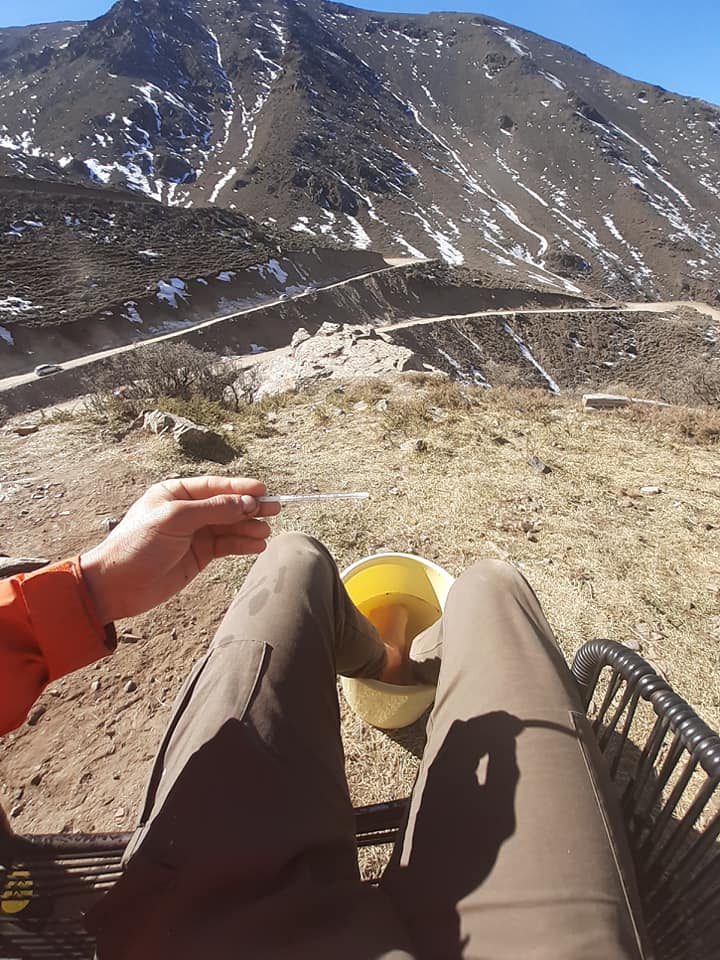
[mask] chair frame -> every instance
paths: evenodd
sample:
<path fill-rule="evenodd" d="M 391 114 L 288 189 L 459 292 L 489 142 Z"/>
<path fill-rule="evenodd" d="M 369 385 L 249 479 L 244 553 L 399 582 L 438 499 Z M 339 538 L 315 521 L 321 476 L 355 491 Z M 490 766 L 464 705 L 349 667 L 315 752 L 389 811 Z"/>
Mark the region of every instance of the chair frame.
<path fill-rule="evenodd" d="M 642 657 L 611 640 L 594 640 L 580 647 L 571 666 L 601 750 L 613 781 L 617 783 L 643 902 L 644 918 L 659 960 L 718 960 L 720 953 L 720 804 L 700 830 L 699 825 L 720 792 L 720 738 Z M 121 859 L 131 833 L 52 835 L 15 835 L 0 808 L 0 956 L 31 960 L 92 960 L 95 944 L 82 925 L 82 912 L 116 882 L 122 872 Z M 355 809 L 357 847 L 394 843 L 409 801 L 401 799 Z M 641 702 L 650 704 L 657 719 L 641 747 L 630 748 Z M 599 708 L 593 700 L 601 681 L 606 687 Z M 634 749 L 637 754 L 629 774 L 623 765 Z M 68 902 L 74 909 L 66 914 Z"/>

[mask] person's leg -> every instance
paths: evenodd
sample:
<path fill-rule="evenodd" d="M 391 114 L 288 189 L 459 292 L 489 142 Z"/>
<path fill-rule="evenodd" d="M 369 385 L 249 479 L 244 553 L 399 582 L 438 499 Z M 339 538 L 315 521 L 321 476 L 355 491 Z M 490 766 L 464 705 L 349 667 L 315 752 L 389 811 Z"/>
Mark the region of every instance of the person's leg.
<path fill-rule="evenodd" d="M 335 673 L 376 676 L 384 661 L 383 648 L 375 631 L 350 603 L 332 558 L 319 543 L 296 533 L 275 538 L 254 565 L 209 648 L 181 691 L 152 773 L 139 829 L 127 853 L 125 875 L 91 915 L 89 926 L 97 933 L 100 958 L 150 959 L 214 957 L 325 957 L 328 942 L 354 958 L 346 932 L 358 925 L 357 914 L 370 909 L 378 924 L 366 932 L 368 949 L 388 958 L 401 939 L 379 893 L 370 908 L 359 883 L 353 816 L 345 777 Z"/>
<path fill-rule="evenodd" d="M 629 903 L 636 903 L 629 858 L 615 808 L 573 680 L 535 596 L 522 575 L 506 564 L 485 560 L 463 575 L 451 589 L 442 620 L 415 641 L 411 654 L 424 681 L 439 680 L 436 701 L 428 723 L 428 740 L 404 830 L 382 885 L 409 928 L 421 960 L 614 960 L 636 960 L 643 955 Z"/>

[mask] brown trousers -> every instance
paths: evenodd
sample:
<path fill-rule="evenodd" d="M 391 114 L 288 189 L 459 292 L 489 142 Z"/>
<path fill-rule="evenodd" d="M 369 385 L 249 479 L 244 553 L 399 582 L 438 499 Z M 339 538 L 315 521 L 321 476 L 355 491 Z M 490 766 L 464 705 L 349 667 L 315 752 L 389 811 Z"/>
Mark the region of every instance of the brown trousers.
<path fill-rule="evenodd" d="M 379 888 L 361 884 L 358 873 L 353 814 L 346 783 L 335 675 L 376 676 L 383 664 L 383 649 L 373 628 L 350 603 L 332 558 L 318 542 L 297 533 L 276 537 L 255 564 L 205 655 L 182 688 L 152 773 L 139 827 L 127 853 L 124 876 L 88 917 L 101 960 L 453 960 L 637 960 L 647 956 L 635 918 L 636 895 L 621 823 L 572 679 L 532 590 L 513 567 L 489 560 L 477 564 L 453 585 L 442 620 L 414 641 L 413 654 L 421 678 L 437 683 L 437 696 L 428 725 L 428 740 L 405 826 Z"/>

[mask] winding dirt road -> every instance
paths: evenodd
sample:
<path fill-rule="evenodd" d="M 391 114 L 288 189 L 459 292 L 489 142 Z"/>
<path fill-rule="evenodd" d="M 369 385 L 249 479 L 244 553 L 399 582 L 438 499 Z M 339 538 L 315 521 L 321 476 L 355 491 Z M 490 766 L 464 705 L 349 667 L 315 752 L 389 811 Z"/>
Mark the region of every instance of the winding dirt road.
<path fill-rule="evenodd" d="M 424 318 L 412 318 L 393 324 L 378 326 L 378 330 L 384 332 L 434 324 L 449 321 L 455 321 L 497 316 L 512 316 L 516 314 L 574 314 L 607 312 L 611 314 L 645 312 L 659 313 L 676 309 L 680 307 L 687 307 L 710 316 L 720 324 L 720 310 L 704 303 L 688 301 L 665 301 L 648 303 L 642 302 L 627 303 L 624 307 L 570 307 L 522 308 L 485 310 L 469 313 L 453 315 L 440 315 Z M 242 358 L 236 362 L 239 369 L 247 369 L 258 363 L 288 355 L 291 349 L 290 345 Z"/>
<path fill-rule="evenodd" d="M 63 369 L 77 368 L 117 354 L 130 351 L 149 344 L 170 340 L 184 336 L 190 331 L 208 327 L 265 309 L 278 304 L 300 299 L 318 292 L 344 286 L 365 278 L 396 270 L 418 261 L 411 259 L 394 258 L 386 260 L 388 266 L 339 281 L 311 288 L 297 294 L 267 300 L 257 306 L 197 323 L 182 329 L 137 342 L 78 357 L 61 363 Z M 708 315 L 720 324 L 720 309 L 707 304 L 688 301 L 665 301 L 650 303 L 636 302 L 627 304 L 623 307 L 575 307 L 485 310 L 456 315 L 440 315 L 426 318 L 408 319 L 395 324 L 385 325 L 378 329 L 389 331 L 456 320 L 463 320 L 516 314 L 585 313 L 599 312 L 630 313 L 642 311 L 660 312 L 686 306 Z M 262 360 L 287 354 L 291 347 L 287 346 L 270 351 L 248 356 L 237 363 L 240 368 L 247 368 Z M 31 372 L 0 380 L 0 392 L 37 380 L 35 374 Z"/>
<path fill-rule="evenodd" d="M 304 298 L 322 291 L 340 287 L 376 275 L 396 270 L 413 263 L 420 262 L 410 258 L 394 258 L 385 260 L 388 266 L 350 277 L 340 281 L 315 286 L 297 294 L 280 296 L 274 299 L 268 299 L 256 306 L 189 325 L 181 329 L 132 343 L 63 361 L 61 365 L 63 370 L 80 367 L 114 355 L 130 351 L 143 346 L 182 337 L 192 330 L 197 330 L 253 313 L 283 303 Z M 34 381 L 39 378 L 32 372 L 0 379 L 0 392 Z"/>

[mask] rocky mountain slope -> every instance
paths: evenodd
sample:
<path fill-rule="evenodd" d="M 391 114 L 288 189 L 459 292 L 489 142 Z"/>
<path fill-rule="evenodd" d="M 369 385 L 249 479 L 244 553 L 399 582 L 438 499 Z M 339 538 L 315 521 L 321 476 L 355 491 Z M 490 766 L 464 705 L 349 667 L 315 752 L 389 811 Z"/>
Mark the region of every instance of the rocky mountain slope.
<path fill-rule="evenodd" d="M 115 343 L 133 341 L 305 289 L 307 284 L 352 276 L 387 266 L 380 256 L 369 251 L 331 249 L 292 232 L 285 233 L 233 211 L 205 208 L 190 210 L 163 207 L 139 193 L 82 185 L 53 183 L 17 177 L 0 179 L 0 375 L 34 366 L 36 349 L 48 360 L 47 347 L 59 337 L 66 341 L 62 359 Z"/>
<path fill-rule="evenodd" d="M 484 16 L 448 14 L 406 16 L 373 13 L 317 0 L 121 0 L 94 22 L 0 33 L 0 172 L 107 184 L 138 191 L 167 205 L 226 207 L 281 225 L 307 237 L 371 247 L 393 255 L 442 256 L 450 263 L 502 267 L 527 281 L 571 292 L 580 281 L 622 296 L 687 295 L 714 301 L 720 281 L 720 110 L 716 107 L 620 76 L 567 47 Z"/>

